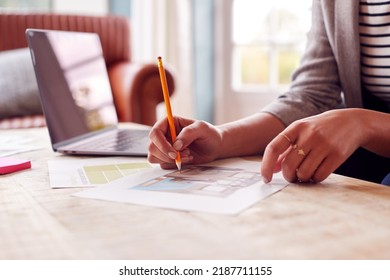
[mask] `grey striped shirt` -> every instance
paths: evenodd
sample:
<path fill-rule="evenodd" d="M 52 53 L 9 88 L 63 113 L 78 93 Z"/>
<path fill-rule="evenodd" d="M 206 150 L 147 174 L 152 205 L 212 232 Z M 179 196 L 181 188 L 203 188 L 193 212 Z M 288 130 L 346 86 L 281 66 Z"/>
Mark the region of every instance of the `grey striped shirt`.
<path fill-rule="evenodd" d="M 390 1 L 380 0 L 360 0 L 359 26 L 361 53 L 361 71 L 362 85 L 373 95 L 387 103 L 390 108 Z"/>

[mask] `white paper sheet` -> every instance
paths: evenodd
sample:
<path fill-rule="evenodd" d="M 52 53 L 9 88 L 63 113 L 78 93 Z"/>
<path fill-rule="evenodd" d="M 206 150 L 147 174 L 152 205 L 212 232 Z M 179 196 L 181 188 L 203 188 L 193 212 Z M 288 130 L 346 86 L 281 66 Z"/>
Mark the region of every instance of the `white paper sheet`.
<path fill-rule="evenodd" d="M 87 187 L 93 187 L 111 182 L 123 177 L 128 176 L 145 169 L 152 168 L 145 158 L 112 157 L 96 158 L 64 158 L 48 161 L 49 176 L 51 188 Z"/>
<path fill-rule="evenodd" d="M 41 146 L 36 144 L 37 139 L 22 136 L 16 135 L 9 135 L 5 136 L 1 136 L 0 139 L 0 156 L 3 157 L 9 156 L 15 154 L 41 149 L 44 148 Z"/>
<path fill-rule="evenodd" d="M 164 170 L 155 167 L 117 180 L 105 185 L 73 194 L 80 197 L 131 203 L 148 206 L 165 208 L 188 211 L 194 211 L 225 214 L 237 214 L 259 201 L 284 188 L 288 184 L 279 174 L 275 174 L 272 183 L 264 184 L 260 175 L 260 162 L 235 158 L 219 161 L 206 165 L 185 168 L 181 173 L 171 170 Z"/>

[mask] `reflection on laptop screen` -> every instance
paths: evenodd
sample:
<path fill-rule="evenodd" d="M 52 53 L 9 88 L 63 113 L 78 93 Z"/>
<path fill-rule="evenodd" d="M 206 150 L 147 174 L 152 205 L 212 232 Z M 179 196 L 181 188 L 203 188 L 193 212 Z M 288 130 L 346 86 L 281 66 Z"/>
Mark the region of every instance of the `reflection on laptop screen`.
<path fill-rule="evenodd" d="M 90 33 L 68 32 L 57 31 L 53 32 L 35 32 L 28 33 L 29 43 L 33 49 L 32 55 L 34 62 L 40 93 L 41 101 L 52 141 L 56 143 L 84 134 L 117 125 L 117 117 L 100 41 L 97 34 Z"/>

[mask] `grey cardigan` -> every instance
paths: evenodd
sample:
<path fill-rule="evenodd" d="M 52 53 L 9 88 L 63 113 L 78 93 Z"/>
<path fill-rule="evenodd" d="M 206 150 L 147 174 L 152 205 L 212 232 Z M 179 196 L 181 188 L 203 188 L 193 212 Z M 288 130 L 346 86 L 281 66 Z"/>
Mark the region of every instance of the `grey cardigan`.
<path fill-rule="evenodd" d="M 332 109 L 343 107 L 362 107 L 362 96 L 360 76 L 360 50 L 358 25 L 359 11 L 359 0 L 314 0 L 312 8 L 312 25 L 308 37 L 306 49 L 301 61 L 300 65 L 293 75 L 293 80 L 289 91 L 279 97 L 276 101 L 265 107 L 262 111 L 268 112 L 276 116 L 287 126 L 296 120 Z"/>

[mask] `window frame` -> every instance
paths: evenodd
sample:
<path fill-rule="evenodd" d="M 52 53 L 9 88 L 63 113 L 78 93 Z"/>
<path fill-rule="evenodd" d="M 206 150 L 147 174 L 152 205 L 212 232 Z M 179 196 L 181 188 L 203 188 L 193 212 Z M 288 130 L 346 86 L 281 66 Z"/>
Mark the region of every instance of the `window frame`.
<path fill-rule="evenodd" d="M 216 9 L 215 18 L 215 90 L 215 114 L 214 119 L 216 124 L 223 123 L 247 116 L 260 111 L 265 106 L 270 103 L 289 88 L 290 84 L 278 84 L 277 50 L 267 53 L 270 60 L 270 71 L 274 71 L 274 75 L 270 74 L 270 83 L 266 85 L 244 86 L 238 87 L 234 85 L 234 80 L 233 68 L 237 67 L 234 63 L 233 59 L 235 44 L 233 41 L 233 19 L 232 12 L 234 0 L 215 0 Z M 272 40 L 268 43 L 277 47 L 285 47 L 285 43 L 278 44 L 278 41 Z"/>
<path fill-rule="evenodd" d="M 232 36 L 232 14 L 233 0 L 215 0 L 216 9 L 215 18 L 215 57 L 216 61 L 215 66 L 215 114 L 214 119 L 216 124 L 223 123 L 247 116 L 259 111 L 263 106 L 271 102 L 284 90 L 267 87 L 248 87 L 243 90 L 233 87 L 231 82 L 233 78 L 233 66 L 232 55 L 234 47 Z"/>

